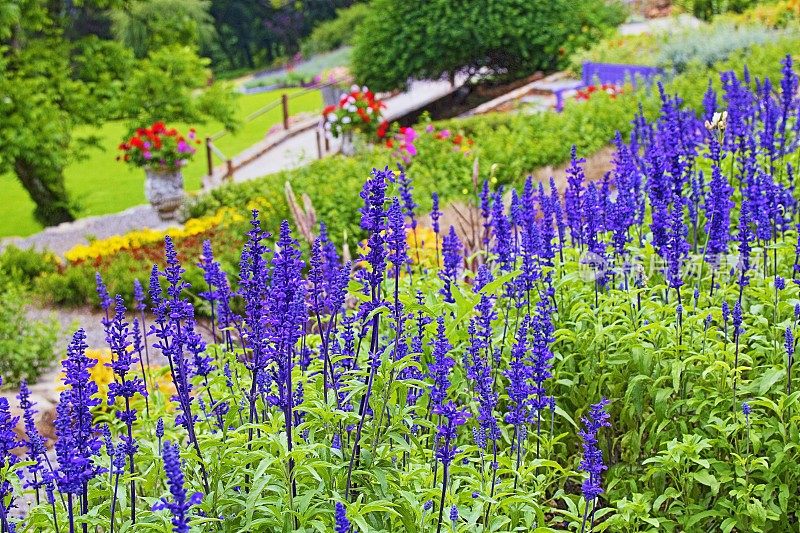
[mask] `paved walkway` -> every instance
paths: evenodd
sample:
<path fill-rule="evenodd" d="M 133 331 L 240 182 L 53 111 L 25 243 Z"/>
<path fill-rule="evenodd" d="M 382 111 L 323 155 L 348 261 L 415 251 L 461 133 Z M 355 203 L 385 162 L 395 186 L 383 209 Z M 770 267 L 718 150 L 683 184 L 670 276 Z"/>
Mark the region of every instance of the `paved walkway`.
<path fill-rule="evenodd" d="M 309 123 L 298 125 L 298 132 L 286 139 L 234 172 L 234 181 L 239 182 L 253 179 L 284 170 L 296 168 L 318 158 L 317 135 L 316 131 L 317 121 L 312 119 Z M 407 91 L 386 99 L 385 104 L 384 117 L 391 122 L 451 93 L 456 89 L 447 81 L 413 81 Z M 267 138 L 240 155 L 243 159 L 247 157 L 247 152 L 256 152 L 274 143 L 273 139 Z M 217 186 L 221 181 L 225 169 L 219 168 L 208 182 L 209 189 Z M 331 140 L 330 146 L 333 153 L 337 152 L 339 148 L 338 140 Z M 456 88 L 466 81 L 464 77 L 456 78 Z M 275 135 L 286 135 L 280 132 Z"/>

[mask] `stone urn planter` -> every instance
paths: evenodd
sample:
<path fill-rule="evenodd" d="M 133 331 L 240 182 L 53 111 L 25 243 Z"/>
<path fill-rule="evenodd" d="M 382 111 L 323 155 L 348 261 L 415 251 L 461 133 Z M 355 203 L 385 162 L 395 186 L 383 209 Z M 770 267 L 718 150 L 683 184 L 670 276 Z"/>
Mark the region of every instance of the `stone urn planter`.
<path fill-rule="evenodd" d="M 350 156 L 354 155 L 356 151 L 352 132 L 348 131 L 348 132 L 342 134 L 341 139 L 340 153 L 346 156 Z"/>
<path fill-rule="evenodd" d="M 145 168 L 146 175 L 145 186 L 145 195 L 162 220 L 175 220 L 182 205 L 185 196 L 183 178 L 181 169 Z"/>

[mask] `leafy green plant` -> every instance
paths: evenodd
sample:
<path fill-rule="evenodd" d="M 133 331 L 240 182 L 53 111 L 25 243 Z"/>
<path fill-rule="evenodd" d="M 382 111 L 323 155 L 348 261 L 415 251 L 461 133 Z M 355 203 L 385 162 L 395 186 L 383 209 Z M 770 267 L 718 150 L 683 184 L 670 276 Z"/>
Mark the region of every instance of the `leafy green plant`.
<path fill-rule="evenodd" d="M 15 283 L 30 287 L 35 280 L 45 274 L 55 273 L 58 269 L 60 263 L 54 254 L 47 252 L 39 252 L 31 248 L 27 249 L 21 249 L 13 245 L 8 245 L 0 254 L 0 278 L 13 281 Z"/>
<path fill-rule="evenodd" d="M 44 322 L 28 319 L 26 315 L 27 292 L 14 285 L 0 273 L 0 300 L 3 304 L 0 308 L 0 373 L 3 377 L 3 387 L 17 387 L 22 379 L 34 381 L 51 365 L 55 357 L 54 349 L 59 331 L 58 323 L 54 320 Z"/>
<path fill-rule="evenodd" d="M 778 40 L 783 35 L 779 32 L 758 26 L 746 26 L 738 27 L 722 24 L 714 24 L 709 27 L 675 35 L 666 42 L 657 55 L 656 64 L 671 68 L 678 72 L 683 72 L 688 68 L 689 64 L 694 62 L 710 67 L 716 63 L 726 59 L 735 52 L 758 45 Z"/>

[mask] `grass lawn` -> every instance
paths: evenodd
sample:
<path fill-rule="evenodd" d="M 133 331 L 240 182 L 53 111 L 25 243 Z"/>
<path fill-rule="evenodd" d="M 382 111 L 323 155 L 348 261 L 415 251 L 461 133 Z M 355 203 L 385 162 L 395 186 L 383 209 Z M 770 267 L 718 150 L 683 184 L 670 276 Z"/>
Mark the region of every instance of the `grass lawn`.
<path fill-rule="evenodd" d="M 103 139 L 100 146 L 88 150 L 85 158 L 70 165 L 66 171 L 66 183 L 68 191 L 81 207 L 80 216 L 89 216 L 115 212 L 147 202 L 144 196 L 144 170 L 128 166 L 116 161 L 117 147 L 126 132 L 126 126 L 120 122 L 105 123 L 95 134 Z M 0 237 L 16 235 L 25 236 L 39 231 L 42 227 L 33 218 L 34 205 L 14 175 L 0 175 L 0 188 L 3 192 L 3 209 L 0 213 Z M 280 106 L 247 123 L 236 135 L 226 135 L 214 143 L 226 156 L 231 157 L 263 138 L 268 129 L 282 120 L 282 112 Z M 242 118 L 278 99 L 283 92 L 290 94 L 302 89 L 287 89 L 240 96 L 238 115 Z M 184 171 L 187 190 L 199 189 L 201 178 L 206 172 L 206 158 L 204 145 L 197 145 L 198 151 L 194 159 Z M 313 91 L 289 101 L 290 114 L 320 110 L 322 106 L 320 91 Z M 210 122 L 204 125 L 196 125 L 199 137 L 203 138 L 222 129 L 220 123 Z M 76 136 L 89 133 L 87 129 L 77 129 Z M 175 124 L 185 133 L 189 125 Z M 220 163 L 215 157 L 215 165 Z"/>

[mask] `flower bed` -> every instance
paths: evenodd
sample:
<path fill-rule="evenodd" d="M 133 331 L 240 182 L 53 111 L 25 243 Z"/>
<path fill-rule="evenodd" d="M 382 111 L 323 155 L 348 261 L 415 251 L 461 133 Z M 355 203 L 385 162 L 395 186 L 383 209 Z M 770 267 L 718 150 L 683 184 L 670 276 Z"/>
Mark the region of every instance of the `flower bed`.
<path fill-rule="evenodd" d="M 635 127 L 630 142 L 617 137 L 613 169 L 602 183 L 587 183 L 577 149 L 571 151 L 566 194 L 530 180 L 511 193 L 510 207 L 488 181 L 467 199 L 471 233 L 442 227 L 438 209 L 432 211 L 435 264 L 412 259 L 408 230 L 418 227 L 420 192 L 407 174 L 375 169 L 361 188 L 360 224 L 367 239 L 356 265 L 343 263 L 338 249 L 321 229 L 306 255 L 285 220 L 271 237 L 254 211 L 242 250 L 236 289 L 206 243 L 198 263 L 203 276 L 188 283 L 174 241 L 166 237 L 164 268 L 153 270 L 148 292 L 135 291 L 132 313 L 98 281 L 114 376 L 106 398 L 99 398 L 82 331 L 75 333 L 64 362 L 65 382 L 55 424 L 57 463 L 47 463 L 26 395 L 21 396 L 29 438 L 19 443 L 7 402 L 0 399 L 1 521 L 10 527 L 138 530 L 324 531 L 782 531 L 799 520 L 800 484 L 797 473 L 798 376 L 793 370 L 800 304 L 795 157 L 798 142 L 798 79 L 787 57 L 775 88 L 723 72 L 725 92 L 708 91 L 703 114 L 681 108 L 678 95 L 664 93 L 657 118 L 632 117 Z M 167 358 L 174 393 L 149 389 L 139 369 L 146 346 Z M 32 481 L 42 500 L 19 519 L 6 511 L 23 498 L 21 477 Z M 213 316 L 211 333 L 203 340 L 188 295 L 197 294 Z M 139 317 L 148 306 L 154 317 L 143 330 Z M 102 399 L 116 416 L 100 416 Z M 24 462 L 10 451 L 24 445 Z M 778 108 L 786 120 L 768 118 Z"/>

